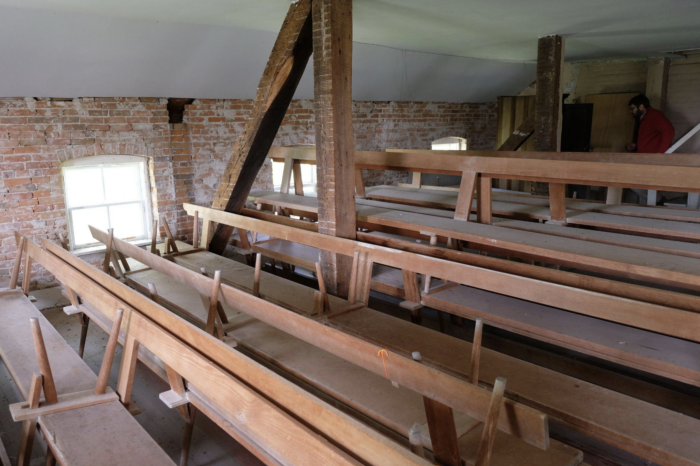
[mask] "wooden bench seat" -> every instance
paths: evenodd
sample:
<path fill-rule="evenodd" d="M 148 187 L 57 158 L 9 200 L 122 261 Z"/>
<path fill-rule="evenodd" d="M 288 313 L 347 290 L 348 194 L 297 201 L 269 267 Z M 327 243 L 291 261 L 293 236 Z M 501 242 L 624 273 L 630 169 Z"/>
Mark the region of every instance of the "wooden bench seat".
<path fill-rule="evenodd" d="M 574 200 L 566 200 L 567 223 L 583 225 L 598 226 L 613 230 L 656 233 L 678 238 L 700 239 L 700 228 L 692 223 L 700 223 L 700 211 L 692 210 L 620 205 L 610 205 Z M 391 186 L 366 187 L 366 198 L 403 203 L 424 207 L 429 207 L 452 210 L 456 208 L 458 192 L 417 188 L 407 188 Z M 549 202 L 547 198 L 511 195 L 502 193 L 492 193 L 493 202 L 492 210 L 495 215 L 533 219 L 550 220 Z M 476 202 L 473 202 L 472 211 L 476 211 Z M 625 217 L 638 218 L 634 221 Z"/>
<path fill-rule="evenodd" d="M 462 285 L 445 288 L 437 281 L 430 292 L 421 294 L 421 302 L 429 307 L 471 319 L 482 318 L 487 324 L 559 346 L 696 386 L 700 386 L 700 344 L 606 321 Z M 375 264 L 372 288 L 399 298 L 404 298 L 402 272 L 397 269 Z"/>
<path fill-rule="evenodd" d="M 693 258 L 676 256 L 605 244 L 601 244 L 544 234 L 505 228 L 384 208 L 357 204 L 357 221 L 370 227 L 374 226 L 401 229 L 458 239 L 480 245 L 486 249 L 513 255 L 519 255 L 550 263 L 582 269 L 608 273 L 663 284 L 700 290 L 700 261 Z M 316 198 L 265 192 L 253 192 L 250 197 L 272 205 L 282 205 L 312 212 L 316 209 Z"/>
<path fill-rule="evenodd" d="M 503 218 L 492 218 L 492 225 L 519 230 L 529 231 L 612 245 L 696 258 L 700 258 L 700 243 L 694 243 L 642 236 L 630 235 L 606 231 L 576 228 L 571 228 L 564 225 L 551 224 Z M 356 203 L 362 205 L 416 213 L 452 219 L 453 213 L 443 210 L 409 205 L 358 199 Z M 476 221 L 476 215 L 470 215 L 470 221 Z"/>
<path fill-rule="evenodd" d="M 140 425 L 118 400 L 42 416 L 37 419 L 58 463 L 81 466 L 146 464 L 151 465 L 175 465 L 171 459 Z M 0 292 L 0 353 L 24 399 L 28 395 L 33 372 L 38 374 L 39 370 L 29 318 L 38 318 L 40 323 L 58 395 L 87 390 L 94 390 L 98 378 L 89 367 L 54 328 L 20 291 Z"/>
<path fill-rule="evenodd" d="M 406 437 L 410 428 L 416 423 L 423 424 L 427 422 L 421 394 L 403 388 L 396 389 L 390 381 L 261 322 L 252 319 L 229 330 L 227 341 L 232 340 L 261 359 L 281 368 L 306 383 L 349 406 L 376 422 Z M 540 450 L 506 434 L 498 433 L 491 465 L 512 465 L 517 460 L 524 466 L 576 466 L 582 459 L 580 451 L 552 440 L 548 451 Z M 173 281 L 166 275 L 151 271 L 150 279 L 157 286 L 163 305 L 180 307 L 191 301 L 186 296 L 193 291 Z M 300 291 L 286 294 L 285 290 L 314 290 L 269 274 L 260 283 L 286 281 L 287 285 L 282 287 L 271 284 L 277 298 L 285 301 L 286 307 L 299 308 L 301 303 L 294 303 L 295 296 L 300 296 Z M 465 460 L 473 456 L 478 448 L 480 428 L 465 420 L 467 427 L 474 427 L 476 432 L 462 430 L 464 447 L 475 451 L 465 450 Z M 232 272 L 232 266 L 222 272 L 222 277 L 233 283 L 245 283 L 253 274 L 253 268 L 238 264 L 244 269 Z M 213 264 L 206 251 L 175 257 L 179 262 L 186 258 L 191 266 L 197 258 L 203 259 L 202 264 Z M 331 307 L 338 306 L 343 300 L 332 297 Z M 133 280 L 139 280 L 139 274 L 132 274 Z M 216 256 L 223 261 L 234 262 L 227 259 Z"/>
<path fill-rule="evenodd" d="M 549 414 L 551 421 L 664 466 L 700 465 L 700 443 L 695 441 L 696 433 L 700 428 L 700 420 L 631 397 L 482 347 L 480 370 L 480 383 L 491 385 L 498 376 L 508 378 L 508 394 Z M 349 333 L 403 354 L 419 351 L 425 363 L 467 379 L 469 372 L 469 358 L 472 344 L 367 308 L 330 319 L 329 324 Z"/>
<path fill-rule="evenodd" d="M 480 382 L 490 384 L 499 376 L 508 377 L 508 393 L 538 409 L 544 409 L 559 424 L 619 448 L 667 466 L 684 465 L 700 465 L 700 445 L 693 441 L 695 433 L 700 427 L 700 421 L 614 391 L 483 348 Z M 471 344 L 366 308 L 330 318 L 328 324 L 364 339 L 409 356 L 412 351 L 420 351 L 427 363 L 466 379 L 469 369 L 469 357 Z M 253 269 L 244 265 L 239 277 L 226 276 L 229 281 L 251 280 Z M 187 257 L 190 267 L 196 268 L 199 253 L 179 257 L 181 261 Z M 295 297 L 279 295 L 289 303 Z M 305 289 L 304 286 L 290 282 L 291 287 Z M 636 413 L 629 418 L 619 415 L 627 412 Z M 239 337 L 247 326 L 240 327 Z M 511 380 L 515 381 L 512 392 L 510 386 Z M 465 357 L 454 357 L 461 354 Z"/>

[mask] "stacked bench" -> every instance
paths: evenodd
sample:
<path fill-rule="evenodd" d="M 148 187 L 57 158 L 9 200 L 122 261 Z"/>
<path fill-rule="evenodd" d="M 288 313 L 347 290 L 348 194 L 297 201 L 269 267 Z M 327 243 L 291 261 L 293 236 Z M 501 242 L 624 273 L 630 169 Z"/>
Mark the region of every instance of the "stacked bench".
<path fill-rule="evenodd" d="M 175 465 L 171 459 L 140 425 L 115 395 L 110 401 L 47 414 L 42 414 L 35 418 L 50 449 L 49 456 L 63 465 L 125 465 L 137 464 L 160 465 Z M 56 391 L 61 396 L 76 393 L 94 391 L 98 378 L 88 366 L 19 289 L 0 292 L 0 317 L 3 323 L 0 327 L 0 354 L 23 398 L 29 399 L 33 375 L 40 372 L 29 319 L 38 319 L 47 351 Z M 32 447 L 33 432 L 28 429 L 37 425 L 31 421 L 24 421 L 27 436 L 23 433 L 19 464 L 29 464 Z M 44 401 L 39 407 L 46 406 Z"/>

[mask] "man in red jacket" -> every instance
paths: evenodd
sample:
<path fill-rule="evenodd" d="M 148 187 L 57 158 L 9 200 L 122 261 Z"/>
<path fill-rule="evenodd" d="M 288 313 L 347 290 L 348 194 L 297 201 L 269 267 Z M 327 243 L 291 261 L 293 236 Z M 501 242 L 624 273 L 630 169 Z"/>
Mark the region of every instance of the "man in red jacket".
<path fill-rule="evenodd" d="M 637 119 L 636 134 L 636 142 L 627 145 L 627 151 L 641 153 L 665 153 L 670 147 L 675 135 L 674 127 L 661 111 L 651 108 L 649 100 L 645 95 L 641 94 L 631 99 L 629 103 L 629 108 L 632 115 Z M 638 195 L 640 203 L 645 205 L 649 204 L 648 195 L 648 190 L 632 189 L 632 191 Z M 664 205 L 665 199 L 663 195 L 660 201 L 650 203 Z"/>
<path fill-rule="evenodd" d="M 638 127 L 636 143 L 628 144 L 627 149 L 632 152 L 643 153 L 665 153 L 670 147 L 675 135 L 674 127 L 662 112 L 651 107 L 649 100 L 645 95 L 640 94 L 631 99 L 629 103 L 629 108 L 632 116 L 638 119 Z"/>

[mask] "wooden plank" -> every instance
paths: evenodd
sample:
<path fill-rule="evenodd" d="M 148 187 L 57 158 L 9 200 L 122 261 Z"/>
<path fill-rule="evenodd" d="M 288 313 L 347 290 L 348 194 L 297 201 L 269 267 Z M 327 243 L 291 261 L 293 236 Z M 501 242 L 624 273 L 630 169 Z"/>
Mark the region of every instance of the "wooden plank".
<path fill-rule="evenodd" d="M 567 375 L 484 348 L 481 353 L 480 382 L 492 386 L 496 378 L 502 376 L 508 378 L 508 394 L 546 411 L 551 415 L 551 421 L 664 466 L 700 465 L 700 445 L 693 440 L 700 423 L 698 420 Z M 421 353 L 423 363 L 455 373 L 466 381 L 469 371 L 469 357 L 455 358 L 454 354 L 467 355 L 472 351 L 469 342 L 436 332 L 370 309 L 364 309 L 333 319 L 330 323 L 344 331 L 357 335 L 384 347 L 407 355 L 414 351 Z M 475 437 L 470 448 L 461 443 L 460 450 L 475 456 L 481 434 L 478 428 L 472 433 Z M 509 436 L 498 436 L 493 451 L 500 451 L 502 439 L 507 440 Z"/>
<path fill-rule="evenodd" d="M 119 399 L 118 395 L 110 388 L 103 394 L 95 394 L 93 390 L 84 391 L 58 395 L 57 403 L 40 405 L 34 409 L 26 402 L 22 402 L 10 404 L 9 408 L 13 421 L 17 422 L 36 418 L 50 414 L 81 408 L 114 401 Z"/>
<path fill-rule="evenodd" d="M 257 298 L 249 294 L 226 285 L 221 285 L 221 294 L 225 301 L 242 311 L 258 319 L 338 356 L 345 358 L 366 369 L 379 374 L 389 373 L 391 380 L 480 420 L 484 420 L 490 394 L 482 389 L 456 380 L 408 359 L 392 355 L 385 359 L 378 357 L 378 352 L 382 349 L 334 330 L 324 325 Z M 510 414 L 500 417 L 499 428 L 534 445 L 545 448 L 549 439 L 545 419 L 535 411 L 524 410 L 516 403 L 511 403 L 506 410 Z M 210 279 L 146 252 L 121 240 L 115 239 L 115 247 L 125 254 L 190 286 L 203 293 L 210 287 Z M 92 233 L 98 240 L 105 239 L 104 232 L 91 228 Z M 316 234 L 317 237 L 351 242 L 353 241 Z M 209 215 L 210 208 L 202 214 Z M 234 214 L 218 212 L 229 216 Z"/>
<path fill-rule="evenodd" d="M 357 234 L 354 213 L 355 203 L 354 135 L 352 121 L 352 39 L 353 35 L 352 0 L 318 0 L 313 2 L 314 98 L 317 162 L 317 194 L 319 206 L 318 219 L 319 233 L 353 240 Z M 347 297 L 351 272 L 351 262 L 349 258 L 329 251 L 321 251 L 320 260 L 324 280 L 330 293 Z"/>
<path fill-rule="evenodd" d="M 490 225 L 492 222 L 492 189 L 491 185 L 492 181 L 491 178 L 484 177 L 480 175 L 477 180 L 478 197 L 477 202 L 477 222 Z"/>
<path fill-rule="evenodd" d="M 153 342 L 146 337 L 153 334 L 148 329 L 150 320 L 139 318 L 140 314 L 131 310 L 129 331 L 134 331 L 133 336 L 158 355 L 171 355 L 163 360 L 189 380 L 208 379 L 208 375 L 202 376 L 183 369 L 182 365 L 191 366 L 195 370 L 209 371 L 212 365 L 206 362 L 189 364 L 197 354 L 211 358 L 249 385 L 263 387 L 267 398 L 281 404 L 295 416 L 332 438 L 339 445 L 346 448 L 359 458 L 372 464 L 398 465 L 403 464 L 427 464 L 410 453 L 331 407 L 310 396 L 301 389 L 266 370 L 219 341 L 183 321 L 149 299 L 136 293 L 125 285 L 102 273 L 94 273 L 91 266 L 70 255 L 53 256 L 53 253 L 62 253 L 48 242 L 45 246 L 51 253 L 32 246 L 32 251 L 43 266 L 59 274 L 68 285 L 91 291 L 88 301 L 96 304 L 113 303 L 115 299 L 126 299 L 135 306 L 145 315 L 177 334 L 178 338 L 169 337 L 166 332 L 161 332 L 166 339 L 162 343 L 171 343 L 184 352 L 156 351 Z M 224 391 L 206 395 L 223 407 L 227 407 L 238 397 Z M 178 343 L 195 346 L 199 350 L 194 354 Z M 251 423 L 258 419 L 267 424 L 261 415 L 246 417 Z M 93 289 L 91 282 L 105 287 L 109 292 Z M 281 439 L 290 437 L 292 431 L 283 429 L 286 435 L 274 435 Z M 303 448 L 295 448 L 291 455 L 306 454 Z M 209 279 L 193 272 L 197 277 L 196 281 Z M 110 306 L 101 307 L 109 317 Z M 317 416 L 319 404 L 322 409 L 323 416 Z M 89 273 L 91 277 L 81 274 L 78 270 Z M 144 333 L 136 332 L 137 328 L 144 328 Z M 222 285 L 222 291 L 228 289 L 227 285 Z M 125 244 L 118 239 L 117 244 Z"/>
<path fill-rule="evenodd" d="M 251 230 L 277 237 L 293 234 L 295 242 L 322 248 L 333 248 L 339 253 L 354 254 L 354 250 L 369 251 L 374 261 L 395 267 L 449 280 L 458 283 L 588 315 L 620 323 L 700 342 L 700 321 L 691 324 L 697 317 L 695 313 L 618 298 L 568 287 L 555 286 L 535 280 L 416 254 L 398 254 L 393 250 L 387 250 L 343 239 L 331 238 L 301 230 L 290 231 L 289 227 L 208 209 L 206 215 L 218 221 L 248 226 Z M 427 226 L 419 226 L 423 230 L 432 231 L 443 236 L 459 237 L 452 232 L 437 231 L 434 226 L 438 218 L 428 217 Z M 491 226 L 448 220 L 463 226 L 486 228 L 497 228 Z M 195 207 L 185 203 L 185 211 Z M 470 242 L 471 236 L 458 235 Z M 576 257 L 575 262 L 581 262 L 584 257 Z"/>
<path fill-rule="evenodd" d="M 700 298 L 691 295 L 683 294 L 591 276 L 585 276 L 574 273 L 521 263 L 492 257 L 482 256 L 464 252 L 435 247 L 417 243 L 409 238 L 395 235 L 389 235 L 374 233 L 359 233 L 358 239 L 365 242 L 435 257 L 439 257 L 453 261 L 472 265 L 567 286 L 579 289 L 592 291 L 670 307 L 700 312 Z M 542 225 L 547 227 L 551 225 Z"/>
<path fill-rule="evenodd" d="M 579 352 L 692 385 L 700 386 L 700 345 L 690 342 L 580 315 L 573 315 L 567 312 L 534 303 L 521 301 L 501 295 L 463 286 L 456 286 L 424 294 L 421 298 L 426 306 L 470 319 L 483 319 L 490 325 Z M 386 267 L 380 267 L 373 280 L 383 284 L 385 292 L 394 296 L 401 296 L 401 284 L 399 271 Z"/>
<path fill-rule="evenodd" d="M 257 174 L 262 166 L 308 62 L 312 49 L 311 0 L 301 0 L 291 4 L 271 53 L 259 84 L 252 113 L 247 120 L 243 136 L 237 138 L 232 154 L 218 187 L 213 207 L 231 212 L 240 212 L 253 185 Z M 219 254 L 223 252 L 233 231 L 225 226 L 219 226 L 209 245 L 210 250 Z"/>
<path fill-rule="evenodd" d="M 454 416 L 451 408 L 429 398 L 424 398 L 427 421 L 431 434 L 433 453 L 438 463 L 450 466 L 461 466 L 462 463 L 454 421 Z"/>
<path fill-rule="evenodd" d="M 697 289 L 700 284 L 699 263 L 693 259 L 666 255 L 624 247 L 614 247 L 602 244 L 590 244 L 586 242 L 521 232 L 510 232 L 506 229 L 469 222 L 461 222 L 449 219 L 367 206 L 368 200 L 357 206 L 357 219 L 371 229 L 375 229 L 379 226 L 431 233 L 442 237 L 459 239 L 481 245 L 482 250 L 488 248 L 497 252 L 529 258 L 586 270 L 601 271 L 612 274 L 693 289 Z M 643 219 L 626 218 L 626 222 L 638 222 Z M 286 205 L 293 205 L 289 199 Z"/>
<path fill-rule="evenodd" d="M 523 121 L 498 148 L 499 151 L 516 151 L 528 140 L 535 130 L 535 121 L 534 114 L 532 114 Z"/>
<path fill-rule="evenodd" d="M 567 153 L 488 151 L 477 150 L 459 153 L 452 151 L 436 151 L 407 150 L 398 152 L 383 152 L 355 151 L 355 166 L 361 168 L 382 170 L 419 171 L 430 173 L 459 175 L 466 170 L 471 170 L 491 177 L 533 181 L 571 183 L 598 186 L 615 186 L 688 192 L 700 192 L 700 188 L 695 181 L 700 175 L 700 158 L 696 155 L 678 154 L 671 158 L 666 155 L 652 154 L 608 153 Z M 269 157 L 279 156 L 286 153 L 286 148 L 272 148 Z M 313 155 L 314 148 L 304 149 Z"/>
<path fill-rule="evenodd" d="M 474 193 L 477 185 L 477 180 L 478 174 L 474 172 L 463 172 L 458 198 L 455 210 L 455 219 L 464 221 L 468 221 L 472 207 L 474 197 Z"/>

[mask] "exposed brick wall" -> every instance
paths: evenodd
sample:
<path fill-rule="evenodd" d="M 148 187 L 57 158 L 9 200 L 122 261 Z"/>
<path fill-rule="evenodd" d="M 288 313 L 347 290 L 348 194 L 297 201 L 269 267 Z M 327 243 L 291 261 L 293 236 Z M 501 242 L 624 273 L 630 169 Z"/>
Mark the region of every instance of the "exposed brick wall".
<path fill-rule="evenodd" d="M 379 151 L 392 148 L 430 149 L 432 140 L 453 136 L 468 138 L 469 150 L 495 150 L 497 127 L 497 103 L 462 103 L 384 102 L 353 102 L 355 148 L 359 150 Z M 252 110 L 252 101 L 210 100 L 198 100 L 186 107 L 185 120 L 189 127 L 192 143 L 192 153 L 195 164 L 195 203 L 208 205 L 213 200 L 218 184 L 218 175 L 226 167 L 236 136 L 244 127 L 246 118 Z M 315 139 L 313 100 L 294 100 L 291 105 L 276 138 L 274 145 L 313 144 Z M 407 174 L 403 172 L 387 172 L 364 170 L 365 185 L 394 184 L 407 181 Z M 272 166 L 268 163 L 262 169 L 256 182 L 255 189 L 272 189 Z"/>
<path fill-rule="evenodd" d="M 28 98 L 0 100 L 0 155 L 1 159 L 0 194 L 0 287 L 7 285 L 11 265 L 16 251 L 14 231 L 20 231 L 35 241 L 44 238 L 56 241 L 58 231 L 67 236 L 65 201 L 60 169 L 61 163 L 70 159 L 103 154 L 139 155 L 149 157 L 152 175 L 153 205 L 176 229 L 178 205 L 187 199 L 178 195 L 172 158 L 173 147 L 171 127 L 168 122 L 167 100 L 155 98 L 83 98 L 67 101 Z M 49 283 L 53 278 L 35 265 L 32 282 L 42 285 Z"/>
<path fill-rule="evenodd" d="M 174 234 L 180 238 L 191 238 L 192 224 L 180 206 L 185 201 L 209 206 L 214 197 L 219 178 L 224 170 L 234 143 L 252 109 L 252 101 L 198 100 L 186 108 L 183 124 L 169 125 L 165 98 L 83 98 L 67 101 L 28 98 L 24 99 L 0 99 L 0 287 L 7 286 L 10 271 L 16 251 L 14 231 L 20 231 L 35 241 L 45 237 L 55 242 L 59 231 L 67 236 L 65 200 L 60 171 L 61 162 L 75 158 L 106 154 L 149 156 L 154 210 L 167 219 Z M 495 147 L 497 110 L 496 104 L 400 103 L 389 102 L 354 102 L 355 146 L 362 150 L 382 150 L 388 148 L 428 149 L 432 140 L 448 136 L 467 137 L 470 149 L 491 149 Z M 304 144 L 314 143 L 313 102 L 308 100 L 293 101 L 275 141 L 275 145 Z M 406 174 L 364 171 L 367 185 L 404 181 Z M 268 162 L 255 180 L 257 189 L 272 189 L 272 168 Z M 32 275 L 33 283 L 43 286 L 51 283 L 52 277 L 36 267 Z"/>

